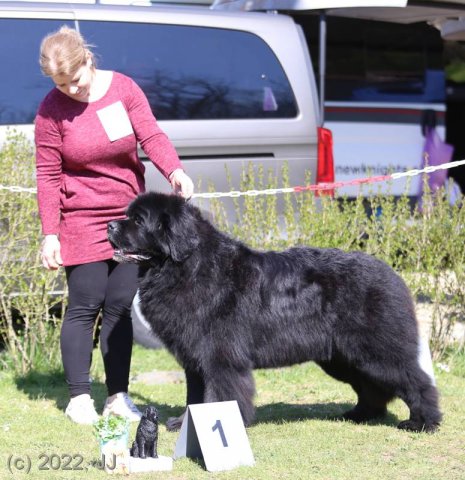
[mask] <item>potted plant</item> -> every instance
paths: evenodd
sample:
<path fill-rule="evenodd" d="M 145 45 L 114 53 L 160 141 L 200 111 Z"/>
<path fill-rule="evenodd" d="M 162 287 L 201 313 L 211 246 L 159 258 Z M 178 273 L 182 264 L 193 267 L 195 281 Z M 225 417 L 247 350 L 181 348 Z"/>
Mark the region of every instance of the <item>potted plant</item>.
<path fill-rule="evenodd" d="M 109 473 L 129 473 L 129 452 L 127 447 L 128 443 L 129 429 L 129 422 L 127 418 L 122 416 L 110 414 L 102 417 L 94 423 L 94 434 L 99 442 L 102 461 L 105 470 Z"/>

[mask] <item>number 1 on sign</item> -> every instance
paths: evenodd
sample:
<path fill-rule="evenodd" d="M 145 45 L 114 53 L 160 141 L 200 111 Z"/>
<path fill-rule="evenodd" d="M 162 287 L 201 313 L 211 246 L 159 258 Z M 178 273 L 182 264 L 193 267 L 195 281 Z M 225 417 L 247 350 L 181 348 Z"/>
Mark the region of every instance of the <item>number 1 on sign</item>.
<path fill-rule="evenodd" d="M 228 445 L 220 419 L 219 421 L 218 419 L 212 428 L 213 433 L 214 432 L 217 430 L 218 430 L 223 444 L 223 447 L 228 447 Z"/>

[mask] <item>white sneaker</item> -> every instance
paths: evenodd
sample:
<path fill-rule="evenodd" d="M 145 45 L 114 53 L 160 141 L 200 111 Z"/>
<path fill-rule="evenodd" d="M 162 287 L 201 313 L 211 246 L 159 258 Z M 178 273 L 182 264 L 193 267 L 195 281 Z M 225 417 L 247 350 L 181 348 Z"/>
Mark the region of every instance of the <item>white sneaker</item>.
<path fill-rule="evenodd" d="M 94 407 L 94 402 L 91 398 L 89 394 L 81 394 L 71 399 L 65 411 L 66 416 L 70 418 L 74 422 L 80 424 L 86 424 L 90 425 L 97 421 L 99 417 Z"/>
<path fill-rule="evenodd" d="M 107 398 L 105 403 L 103 412 L 103 416 L 109 415 L 110 413 L 126 417 L 130 421 L 140 421 L 142 414 L 134 404 L 126 392 L 120 392 Z"/>

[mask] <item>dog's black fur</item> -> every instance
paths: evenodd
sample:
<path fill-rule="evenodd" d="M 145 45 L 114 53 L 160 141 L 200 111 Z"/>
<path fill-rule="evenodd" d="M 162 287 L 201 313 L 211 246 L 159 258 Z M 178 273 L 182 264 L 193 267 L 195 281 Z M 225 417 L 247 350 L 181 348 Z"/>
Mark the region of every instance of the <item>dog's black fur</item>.
<path fill-rule="evenodd" d="M 109 238 L 116 249 L 115 259 L 140 262 L 140 308 L 156 333 L 184 368 L 187 381 L 187 404 L 232 400 L 237 400 L 246 426 L 252 422 L 254 415 L 253 397 L 255 392 L 252 372 L 254 368 L 279 367 L 313 360 L 331 376 L 352 386 L 358 397 L 358 404 L 343 416 L 356 422 L 363 422 L 386 414 L 387 403 L 398 396 L 410 408 L 410 418 L 400 423 L 399 428 L 415 431 L 435 431 L 441 420 L 437 391 L 430 377 L 420 368 L 418 360 L 419 337 L 412 299 L 404 282 L 388 265 L 365 253 L 302 247 L 279 252 L 262 252 L 256 251 L 222 233 L 200 215 L 200 211 L 177 196 L 149 192 L 138 197 L 127 209 L 128 219 L 112 222 L 108 226 Z M 168 421 L 167 427 L 172 430 L 179 428 L 183 416 Z"/>
<path fill-rule="evenodd" d="M 136 436 L 130 451 L 131 456 L 135 458 L 145 458 L 149 457 L 154 458 L 158 458 L 157 450 L 158 436 L 158 417 L 159 419 L 158 410 L 153 406 L 148 406 L 144 412 L 136 431 Z"/>

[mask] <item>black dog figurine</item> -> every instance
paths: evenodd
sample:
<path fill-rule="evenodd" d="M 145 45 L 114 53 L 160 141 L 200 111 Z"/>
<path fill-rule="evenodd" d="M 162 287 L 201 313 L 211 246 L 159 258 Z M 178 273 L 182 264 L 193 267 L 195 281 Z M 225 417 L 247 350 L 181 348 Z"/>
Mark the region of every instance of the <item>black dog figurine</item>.
<path fill-rule="evenodd" d="M 133 443 L 130 453 L 133 458 L 145 458 L 149 457 L 154 458 L 158 458 L 157 450 L 158 432 L 158 410 L 153 406 L 146 407 L 146 409 L 137 428 L 136 437 Z"/>

